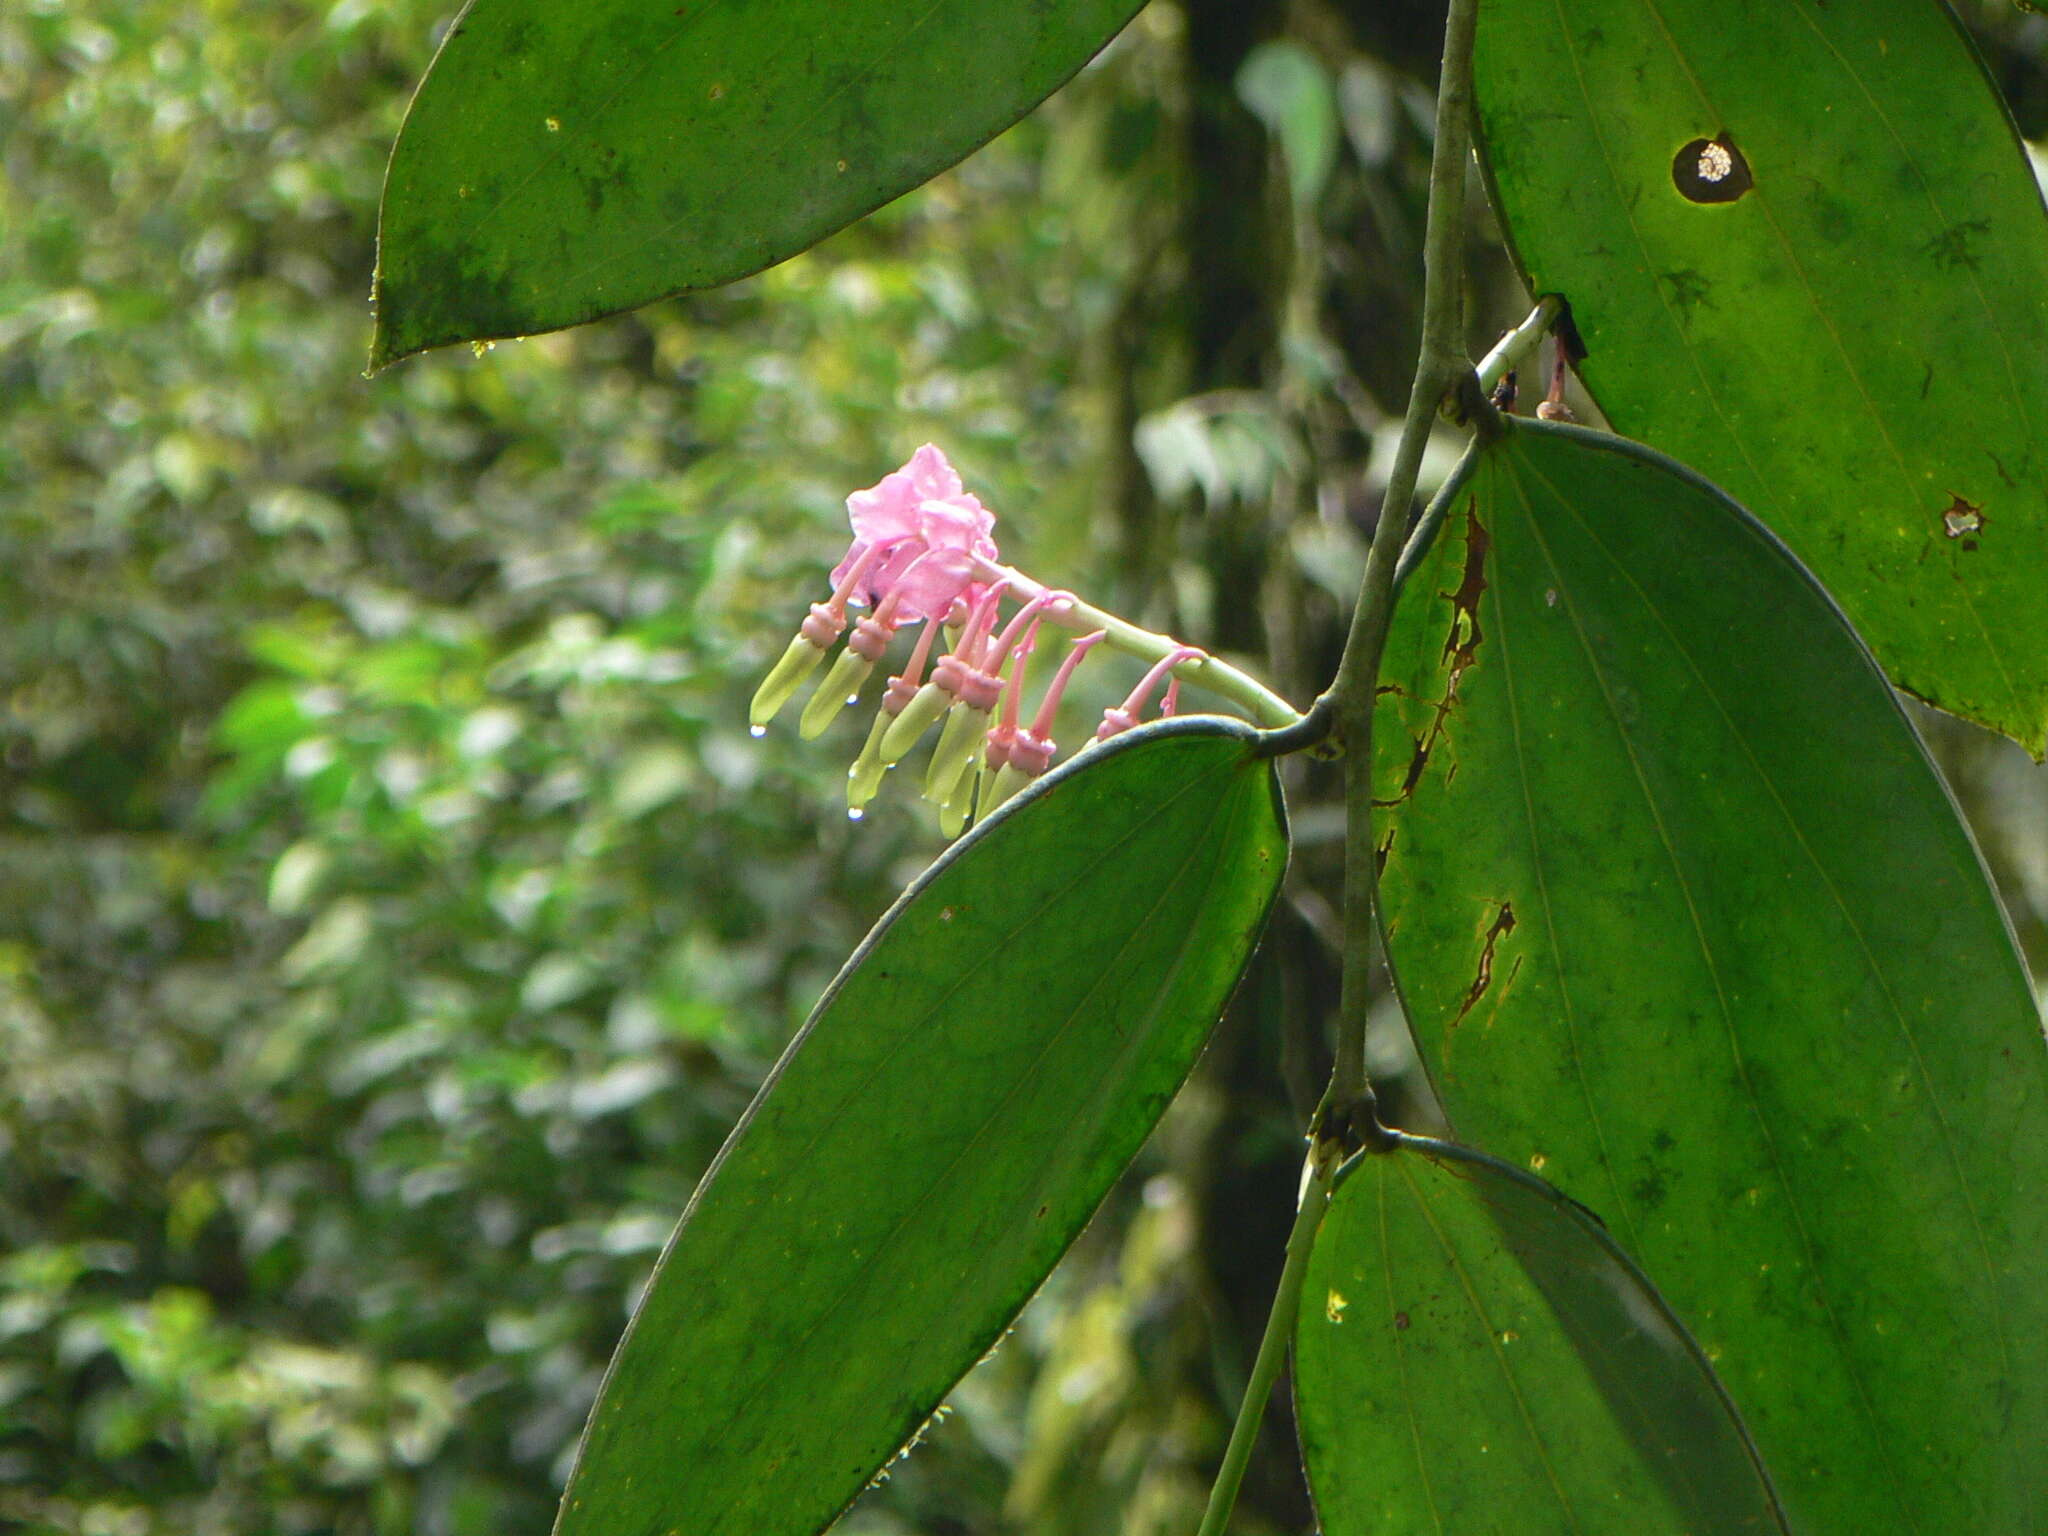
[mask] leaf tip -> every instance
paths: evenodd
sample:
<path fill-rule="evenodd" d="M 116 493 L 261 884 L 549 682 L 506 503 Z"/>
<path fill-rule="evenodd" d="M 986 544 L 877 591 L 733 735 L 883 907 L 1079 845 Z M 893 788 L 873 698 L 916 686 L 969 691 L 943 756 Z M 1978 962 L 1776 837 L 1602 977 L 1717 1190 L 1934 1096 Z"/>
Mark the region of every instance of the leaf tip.
<path fill-rule="evenodd" d="M 372 378 L 416 349 L 406 347 L 394 335 L 382 250 L 372 274 L 369 301 L 372 318 L 372 331 L 363 378 Z"/>
<path fill-rule="evenodd" d="M 361 376 L 366 379 L 374 378 L 398 359 L 398 355 L 391 345 L 387 330 L 380 324 L 374 324 L 366 363 Z"/>

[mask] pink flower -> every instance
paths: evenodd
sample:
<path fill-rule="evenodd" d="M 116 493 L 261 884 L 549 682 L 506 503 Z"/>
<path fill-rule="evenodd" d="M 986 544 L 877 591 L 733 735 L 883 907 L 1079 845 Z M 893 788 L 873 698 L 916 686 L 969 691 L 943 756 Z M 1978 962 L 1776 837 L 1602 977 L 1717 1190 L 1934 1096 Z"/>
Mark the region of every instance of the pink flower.
<path fill-rule="evenodd" d="M 981 588 L 973 579 L 979 561 L 993 562 L 999 553 L 992 537 L 994 517 L 965 487 L 942 451 L 930 443 L 918 448 L 908 462 L 870 488 L 852 493 L 846 501 L 855 540 L 830 577 L 836 589 L 871 549 L 877 554 L 855 584 L 855 597 L 873 605 L 891 592 L 898 593 L 897 622 L 944 618 L 957 600 L 976 602 Z"/>

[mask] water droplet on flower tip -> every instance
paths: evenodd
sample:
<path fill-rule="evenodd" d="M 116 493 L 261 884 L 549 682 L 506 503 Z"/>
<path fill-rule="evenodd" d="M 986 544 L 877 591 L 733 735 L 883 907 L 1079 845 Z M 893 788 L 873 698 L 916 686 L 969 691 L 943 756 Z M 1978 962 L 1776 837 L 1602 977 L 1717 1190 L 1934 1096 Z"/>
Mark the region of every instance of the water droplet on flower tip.
<path fill-rule="evenodd" d="M 766 735 L 766 726 L 761 724 L 754 724 L 750 726 L 749 735 L 757 739 Z"/>
<path fill-rule="evenodd" d="M 864 810 L 859 807 L 849 807 L 847 814 L 849 821 L 857 822 L 863 819 L 864 815 Z"/>

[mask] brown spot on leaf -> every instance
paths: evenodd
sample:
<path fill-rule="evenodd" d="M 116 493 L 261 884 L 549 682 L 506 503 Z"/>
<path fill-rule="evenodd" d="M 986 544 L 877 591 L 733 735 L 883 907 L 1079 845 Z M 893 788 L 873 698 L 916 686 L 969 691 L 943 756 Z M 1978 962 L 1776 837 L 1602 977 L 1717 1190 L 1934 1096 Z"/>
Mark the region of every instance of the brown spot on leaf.
<path fill-rule="evenodd" d="M 1490 985 L 1496 945 L 1501 938 L 1513 932 L 1517 924 L 1511 902 L 1503 901 L 1493 922 L 1484 935 L 1483 947 L 1477 969 L 1460 1009 L 1459 1018 L 1463 1017 Z"/>
<path fill-rule="evenodd" d="M 1465 672 L 1472 665 L 1484 636 L 1479 619 L 1479 602 L 1487 585 L 1484 568 L 1492 539 L 1474 511 L 1468 511 L 1464 565 L 1459 587 L 1453 592 L 1439 593 L 1453 604 L 1452 621 L 1440 654 L 1447 668 L 1443 697 L 1432 705 L 1431 722 L 1416 743 L 1399 791 L 1391 801 L 1379 802 L 1383 807 L 1397 805 L 1408 799 L 1419 783 L 1444 732 L 1448 716 L 1458 702 L 1459 689 Z"/>
<path fill-rule="evenodd" d="M 1502 900 L 1493 921 L 1483 935 L 1482 947 L 1474 975 L 1453 1017 L 1444 1031 L 1444 1051 L 1447 1069 L 1451 1036 L 1493 984 L 1497 944 L 1516 929 L 1517 921 L 1510 901 Z M 1519 971 L 1522 957 L 1517 955 L 1502 985 L 1503 993 Z"/>
<path fill-rule="evenodd" d="M 1690 201 L 1701 204 L 1729 203 L 1737 200 L 1753 188 L 1754 178 L 1746 159 L 1727 133 L 1723 132 L 1715 137 L 1691 140 L 1679 150 L 1673 160 L 1672 175 L 1677 190 Z"/>
<path fill-rule="evenodd" d="M 1394 1315 L 1394 1326 L 1397 1331 L 1406 1331 L 1410 1326 L 1410 1319 L 1407 1311 L 1396 1311 Z"/>

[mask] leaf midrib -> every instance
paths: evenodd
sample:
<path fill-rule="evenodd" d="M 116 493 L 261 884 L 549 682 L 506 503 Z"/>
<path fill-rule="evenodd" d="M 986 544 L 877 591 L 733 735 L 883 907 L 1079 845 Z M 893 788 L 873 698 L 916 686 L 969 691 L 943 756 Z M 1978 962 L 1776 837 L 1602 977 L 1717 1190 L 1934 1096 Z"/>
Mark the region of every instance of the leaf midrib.
<path fill-rule="evenodd" d="M 1965 1170 L 1956 1136 L 1919 1039 L 1868 936 L 1777 785 L 1711 679 L 1630 570 L 1558 486 L 1524 455 L 1521 465 L 1548 490 L 1555 503 L 1571 517 L 1634 594 L 1720 715 L 1729 737 L 1739 747 L 1756 780 L 1769 793 L 1792 837 L 1856 941 L 1870 977 L 1876 982 L 1892 1020 L 1908 1048 L 1972 1231 L 1987 1283 L 1987 1297 L 1998 1342 L 2001 1372 L 2011 1376 L 2010 1334 L 2005 1313 L 2005 1299 L 1970 1175 Z M 1538 528 L 1536 540 L 1554 574 L 1558 569 Z M 1589 645 L 1585 647 L 1589 665 L 1600 671 Z"/>
<path fill-rule="evenodd" d="M 1770 1123 L 1751 1080 L 1748 1057 L 1727 998 L 1720 965 L 1707 938 L 1697 899 L 1606 678 L 1587 636 L 1570 589 L 1544 539 L 1528 493 L 1510 462 L 1502 468 L 1519 497 L 1528 529 L 1555 581 L 1561 610 L 1569 617 L 1590 673 L 1597 684 L 1617 739 L 1621 742 L 1694 930 L 1694 939 L 1714 990 L 1715 1004 L 1772 1176 L 1782 1192 L 1796 1233 L 1807 1276 L 1837 1343 L 1835 1357 L 1856 1390 L 1858 1406 L 1877 1446 L 1891 1445 L 1893 1439 L 1877 1416 L 1861 1358 L 1851 1350 L 1801 1204 Z M 1882 1455 L 1881 1460 L 1900 1497 L 1895 1509 L 1904 1512 L 1914 1531 L 1922 1529 L 1910 1509 L 1896 1457 Z M 1610 1183 L 1634 1233 L 1632 1204 L 1619 1186 L 1618 1172 L 1609 1161 Z M 1553 949 L 1553 967 L 1562 975 L 1562 955 Z M 1496 625 L 1501 626 L 1501 603 L 1495 602 Z"/>
<path fill-rule="evenodd" d="M 1145 935 L 1151 919 L 1171 898 L 1199 862 L 1198 853 L 1205 846 L 1213 850 L 1211 879 L 1224 862 L 1222 852 L 1228 843 L 1222 839 L 1203 839 L 1182 862 L 1140 922 L 1133 925 L 1115 958 L 1048 1037 L 1028 1069 L 1018 1073 L 970 1136 L 962 1140 L 950 1161 L 938 1170 L 860 1265 L 846 1276 L 808 1328 L 758 1372 L 756 1382 L 729 1417 L 738 1423 L 771 1384 L 779 1380 L 778 1363 L 801 1356 L 823 1328 L 860 1290 L 860 1282 L 889 1254 L 893 1253 L 902 1234 L 928 1212 L 938 1194 L 995 1127 L 1005 1122 L 1004 1112 L 1034 1080 L 1037 1071 L 1087 1010 L 1087 1003 L 1115 970 L 1115 964 Z M 1178 971 L 1194 948 L 1191 929 L 1175 955 L 1174 969 Z M 1142 1036 L 1136 1029 L 1125 1044 L 1125 1060 Z M 1156 993 L 1150 1016 L 1155 1018 L 1165 999 Z"/>
<path fill-rule="evenodd" d="M 1582 1532 L 1575 1503 L 1567 1491 L 1540 1432 L 1516 1374 L 1506 1358 L 1505 1349 L 1481 1299 L 1462 1255 L 1443 1231 L 1429 1202 L 1418 1186 L 1406 1152 L 1394 1151 L 1383 1155 L 1383 1160 L 1392 1160 L 1417 1209 L 1442 1250 L 1486 1342 L 1489 1354 L 1516 1405 L 1517 1415 L 1529 1443 L 1533 1447 L 1560 1508 L 1574 1533 Z"/>

